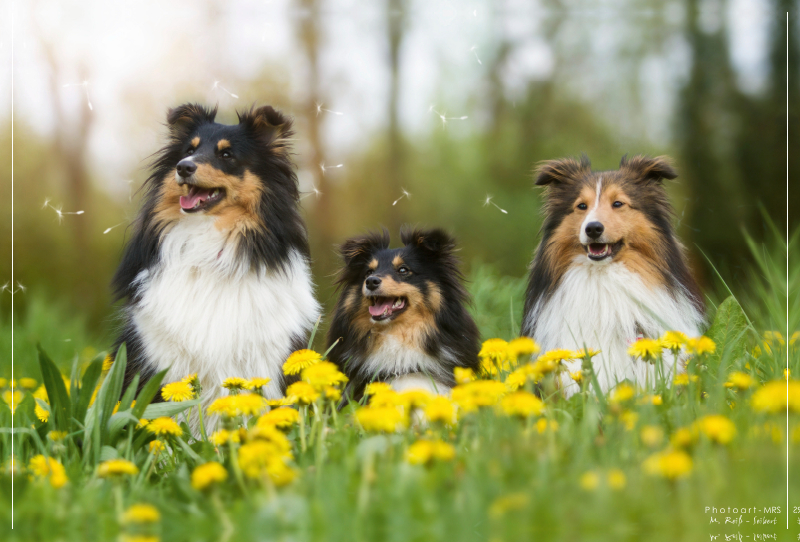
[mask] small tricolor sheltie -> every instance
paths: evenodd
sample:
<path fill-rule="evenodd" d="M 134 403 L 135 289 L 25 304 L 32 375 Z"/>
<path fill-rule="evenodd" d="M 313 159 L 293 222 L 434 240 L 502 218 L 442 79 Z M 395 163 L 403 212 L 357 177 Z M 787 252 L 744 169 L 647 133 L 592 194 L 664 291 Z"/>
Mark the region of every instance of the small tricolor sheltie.
<path fill-rule="evenodd" d="M 281 366 L 292 351 L 302 347 L 321 310 L 315 298 L 309 266 L 309 250 L 305 226 L 299 212 L 297 180 L 289 154 L 291 121 L 269 106 L 240 113 L 237 126 L 215 123 L 216 110 L 189 103 L 168 111 L 169 142 L 157 155 L 144 189 L 143 203 L 112 285 L 118 299 L 126 299 L 123 311 L 123 328 L 113 351 L 124 342 L 129 356 L 125 387 L 141 372 L 140 386 L 156 372 L 170 367 L 164 382 L 176 381 L 195 372 L 204 390 L 202 403 L 206 406 L 221 393 L 220 385 L 226 377 L 268 377 L 273 380 L 264 388 L 268 397 L 280 397 L 284 386 Z"/>
<path fill-rule="evenodd" d="M 328 334 L 328 346 L 335 344 L 329 355 L 330 359 L 342 368 L 351 381 L 344 395 L 359 401 L 368 382 L 387 381 L 395 390 L 422 389 L 446 395 L 455 384 L 453 373 L 455 367 L 478 369 L 479 335 L 477 328 L 466 308 L 469 299 L 454 251 L 456 242 L 442 230 L 401 231 L 402 248 L 389 249 L 389 232 L 373 233 L 346 241 L 340 248 L 344 264 L 338 277 L 340 293 Z"/>
<path fill-rule="evenodd" d="M 690 272 L 683 250 L 671 223 L 673 211 L 662 183 L 664 179 L 674 179 L 677 174 L 666 157 L 651 158 L 639 155 L 627 160 L 623 157 L 618 170 L 592 171 L 588 158 L 546 161 L 537 169 L 535 184 L 546 187 L 545 219 L 542 228 L 542 238 L 532 262 L 526 295 L 522 334 L 533 337 L 543 350 L 591 348 L 602 352 L 592 360 L 600 387 L 605 391 L 624 378 L 642 386 L 653 367 L 630 357 L 627 351 L 631 343 L 641 337 L 658 338 L 665 330 L 678 330 L 689 336 L 697 336 L 704 320 L 704 309 L 699 289 Z M 684 368 L 670 355 L 665 355 L 666 377 Z M 568 378 L 561 378 L 566 394 L 570 395 L 578 387 Z M 571 371 L 580 369 L 580 360 L 568 364 Z"/>

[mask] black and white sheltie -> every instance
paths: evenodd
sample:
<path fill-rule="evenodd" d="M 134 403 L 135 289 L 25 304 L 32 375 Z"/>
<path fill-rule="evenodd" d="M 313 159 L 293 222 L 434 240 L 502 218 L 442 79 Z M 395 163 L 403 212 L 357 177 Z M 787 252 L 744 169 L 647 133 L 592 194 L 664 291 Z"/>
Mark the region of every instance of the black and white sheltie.
<path fill-rule="evenodd" d="M 522 334 L 534 338 L 544 350 L 591 348 L 602 351 L 593 361 L 600 386 L 605 390 L 626 378 L 643 385 L 651 366 L 631 358 L 627 352 L 630 343 L 641 337 L 657 338 L 666 330 L 678 330 L 691 337 L 697 336 L 704 319 L 704 309 L 699 289 L 690 272 L 683 250 L 671 224 L 673 211 L 662 183 L 664 179 L 674 179 L 677 174 L 666 157 L 651 158 L 639 155 L 627 161 L 624 156 L 617 171 L 592 171 L 588 158 L 551 160 L 541 164 L 536 173 L 536 185 L 547 187 L 541 240 L 532 263 L 526 295 Z M 683 368 L 669 355 L 665 360 L 669 373 Z M 576 385 L 568 378 L 562 378 L 567 396 L 576 390 Z M 580 367 L 580 361 L 568 364 L 573 371 Z"/>
<path fill-rule="evenodd" d="M 158 371 L 170 367 L 164 382 L 176 381 L 195 372 L 204 389 L 203 400 L 205 407 L 220 394 L 220 385 L 226 377 L 268 377 L 272 380 L 265 390 L 269 397 L 280 397 L 283 386 L 282 364 L 293 350 L 303 347 L 321 310 L 315 298 L 309 266 L 309 249 L 305 227 L 298 209 L 298 185 L 289 154 L 292 121 L 268 106 L 240 113 L 238 126 L 215 123 L 216 110 L 189 103 L 168 111 L 169 142 L 157 155 L 145 187 L 143 203 L 112 285 L 118 299 L 126 299 L 123 311 L 124 326 L 113 351 L 123 342 L 127 344 L 128 362 L 125 387 L 139 371 L 142 383 Z"/>
<path fill-rule="evenodd" d="M 344 265 L 338 277 L 340 293 L 328 334 L 328 346 L 339 341 L 329 354 L 330 359 L 342 368 L 351 381 L 346 392 L 358 401 L 362 395 L 364 386 L 371 381 L 387 381 L 398 391 L 415 388 L 425 389 L 434 393 L 447 394 L 455 384 L 453 371 L 456 366 L 478 369 L 479 336 L 477 328 L 466 308 L 469 299 L 454 251 L 456 242 L 443 230 L 401 231 L 402 248 L 390 249 L 389 233 L 385 230 L 348 240 L 340 247 Z"/>

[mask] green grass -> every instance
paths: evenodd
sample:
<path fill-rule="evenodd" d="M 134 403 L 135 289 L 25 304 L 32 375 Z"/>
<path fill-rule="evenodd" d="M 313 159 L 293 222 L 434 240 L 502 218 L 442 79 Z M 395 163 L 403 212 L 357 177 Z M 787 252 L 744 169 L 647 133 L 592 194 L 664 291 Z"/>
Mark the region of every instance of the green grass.
<path fill-rule="evenodd" d="M 128 425 L 126 410 L 132 396 L 123 401 L 118 414 L 110 416 L 123 366 L 115 364 L 87 415 L 82 410 L 100 360 L 90 361 L 105 344 L 66 312 L 34 299 L 15 331 L 16 376 L 31 376 L 48 385 L 52 414 L 45 424 L 33 415 L 34 399 L 28 392 L 14 414 L 17 433 L 10 433 L 11 411 L 0 403 L 0 459 L 7 466 L 13 438 L 15 455 L 24 466 L 39 452 L 61 460 L 70 482 L 59 490 L 26 472 L 16 473 L 14 480 L 14 530 L 10 532 L 11 475 L 6 467 L 0 479 L 0 527 L 8 540 L 111 540 L 120 534 L 151 533 L 163 540 L 506 540 L 709 540 L 710 528 L 705 506 L 781 506 L 780 524 L 756 532 L 777 532 L 779 539 L 795 539 L 800 526 L 785 534 L 786 450 L 795 466 L 800 458 L 800 413 L 787 415 L 756 412 L 749 402 L 755 390 L 735 392 L 723 386 L 731 370 L 745 371 L 762 384 L 782 377 L 788 358 L 794 377 L 800 370 L 800 356 L 787 345 L 763 347 L 763 330 L 798 330 L 799 261 L 787 278 L 785 260 L 798 239 L 796 234 L 789 243 L 777 237 L 771 246 L 751 246 L 758 261 L 744 284 L 729 284 L 733 299 L 721 283 L 718 295 L 709 296 L 713 323 L 707 334 L 717 342 L 717 350 L 690 365 L 699 382 L 681 390 L 658 383 L 663 405 L 609 404 L 609 397 L 586 392 L 567 400 L 548 394 L 542 418 L 558 422 L 557 430 L 538 432 L 536 416 L 526 420 L 509 417 L 491 406 L 463 416 L 454 428 L 432 424 L 387 435 L 363 432 L 354 421 L 354 406 L 333 415 L 329 405 L 319 403 L 320 417 L 309 414 L 304 423 L 308 448 L 303 452 L 297 425 L 287 433 L 298 478 L 283 487 L 244 477 L 239 484 L 230 444 L 216 452 L 212 444 L 183 435 L 185 447 L 173 439 L 171 455 L 153 466 L 147 449 L 148 433 L 135 427 L 133 420 L 160 414 L 140 396 Z M 519 330 L 524 280 L 496 277 L 489 268 L 479 268 L 470 278 L 474 314 L 484 337 L 512 338 Z M 667 448 L 670 435 L 709 414 L 722 414 L 735 425 L 736 435 L 729 444 L 717 444 L 702 435 L 688 450 L 693 466 L 687 477 L 675 481 L 647 474 L 641 465 L 652 455 Z M 409 464 L 405 455 L 409 446 L 421 438 L 439 438 L 455 446 L 455 459 L 424 466 Z M 189 475 L 198 464 L 211 460 L 222 461 L 231 475 L 211 492 L 192 489 Z M 120 525 L 119 511 L 139 501 L 155 505 L 162 514 L 158 524 L 139 528 Z M 97 465 L 111 456 L 131 459 L 142 472 L 118 483 L 98 476 Z M 84 388 L 60 392 L 57 370 L 69 375 L 73 366 L 87 379 Z M 659 427 L 664 440 L 647 446 L 642 438 L 642 427 Z M 50 441 L 46 435 L 60 425 L 71 433 L 61 444 Z M 610 488 L 607 473 L 618 470 L 625 474 L 624 488 Z M 800 477 L 792 476 L 789 487 L 795 501 L 800 493 Z M 788 323 L 786 310 L 787 279 L 793 293 Z M 54 359 L 37 359 L 36 342 Z M 597 477 L 597 487 L 586 486 L 587 472 Z M 748 526 L 739 529 L 746 536 L 754 531 Z M 731 535 L 736 529 L 716 529 Z"/>

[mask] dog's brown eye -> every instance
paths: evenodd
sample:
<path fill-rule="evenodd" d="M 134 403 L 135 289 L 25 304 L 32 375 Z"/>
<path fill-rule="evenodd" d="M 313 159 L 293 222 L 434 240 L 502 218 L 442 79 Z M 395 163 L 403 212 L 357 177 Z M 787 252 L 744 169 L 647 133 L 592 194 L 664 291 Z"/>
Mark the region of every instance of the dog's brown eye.
<path fill-rule="evenodd" d="M 621 207 L 625 204 L 623 202 L 619 201 L 615 201 L 612 205 L 612 207 L 617 208 Z"/>
<path fill-rule="evenodd" d="M 190 148 L 186 153 L 187 156 L 190 155 L 194 154 L 195 150 L 194 148 Z"/>
<path fill-rule="evenodd" d="M 232 153 L 228 151 L 225 151 L 221 154 L 222 158 L 227 159 L 232 158 Z"/>
<path fill-rule="evenodd" d="M 585 210 L 589 207 L 584 203 L 581 203 L 576 207 L 581 210 Z"/>
<path fill-rule="evenodd" d="M 398 273 L 399 273 L 402 275 L 408 274 L 410 271 L 406 266 L 402 266 L 398 269 Z"/>

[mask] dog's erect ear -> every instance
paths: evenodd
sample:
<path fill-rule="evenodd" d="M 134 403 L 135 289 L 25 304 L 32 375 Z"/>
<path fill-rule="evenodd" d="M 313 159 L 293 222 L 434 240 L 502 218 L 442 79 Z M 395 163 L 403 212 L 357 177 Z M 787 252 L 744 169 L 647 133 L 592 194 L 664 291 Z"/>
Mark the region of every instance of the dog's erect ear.
<path fill-rule="evenodd" d="M 213 123 L 217 112 L 217 107 L 211 108 L 207 108 L 199 104 L 188 103 L 168 110 L 167 117 L 167 124 L 173 137 L 180 138 L 187 136 L 202 124 Z"/>
<path fill-rule="evenodd" d="M 661 181 L 664 179 L 676 179 L 677 173 L 671 164 L 671 159 L 666 156 L 661 156 L 653 158 L 642 155 L 637 155 L 629 160 L 623 157 L 620 164 L 620 170 L 624 171 L 638 182 Z"/>
<path fill-rule="evenodd" d="M 414 246 L 424 250 L 433 255 L 447 255 L 453 252 L 456 246 L 455 239 L 442 229 L 422 230 L 416 230 L 404 229 L 401 233 L 401 240 L 405 246 Z"/>
<path fill-rule="evenodd" d="M 388 230 L 384 229 L 380 232 L 372 232 L 360 237 L 355 237 L 347 240 L 339 247 L 340 253 L 344 261 L 346 267 L 359 265 L 366 262 L 371 256 L 375 250 L 389 248 L 390 238 Z"/>
<path fill-rule="evenodd" d="M 257 139 L 277 153 L 286 153 L 289 149 L 289 141 L 293 133 L 291 129 L 292 125 L 291 119 L 269 105 L 257 108 L 252 108 L 247 111 L 237 113 L 241 125 Z"/>
<path fill-rule="evenodd" d="M 591 171 L 591 163 L 586 155 L 582 153 L 580 161 L 570 158 L 545 161 L 538 164 L 534 174 L 535 178 L 535 184 L 538 186 L 545 186 L 553 184 L 571 183 L 578 179 L 582 175 Z"/>

